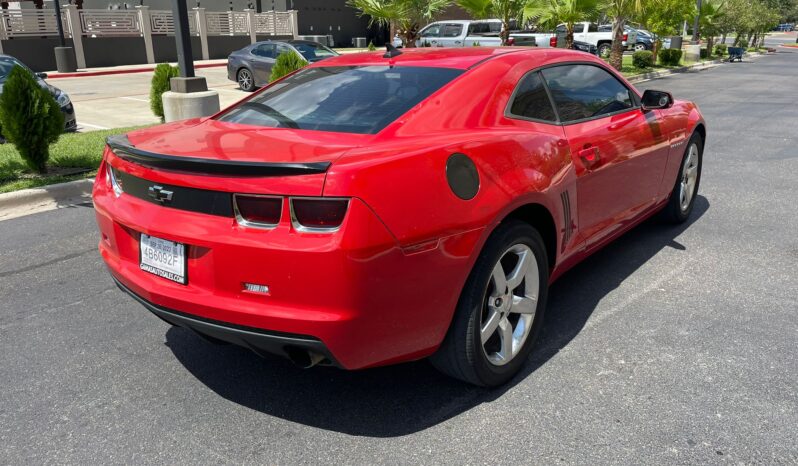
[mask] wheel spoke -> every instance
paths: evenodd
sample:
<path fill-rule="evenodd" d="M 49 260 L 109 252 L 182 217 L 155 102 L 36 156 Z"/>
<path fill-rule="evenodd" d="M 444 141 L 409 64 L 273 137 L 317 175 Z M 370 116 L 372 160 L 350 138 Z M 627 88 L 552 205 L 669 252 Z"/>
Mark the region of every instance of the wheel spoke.
<path fill-rule="evenodd" d="M 507 287 L 507 283 L 504 271 L 500 260 L 494 268 L 492 272 L 492 277 L 494 284 L 494 291 L 492 296 L 499 296 L 503 295 Z"/>
<path fill-rule="evenodd" d="M 511 291 L 518 287 L 525 277 L 534 258 L 530 250 L 526 248 L 522 252 L 518 254 L 518 262 L 513 270 L 507 278 L 508 286 Z"/>
<path fill-rule="evenodd" d="M 501 314 L 494 310 L 490 310 L 490 316 L 486 322 L 483 325 L 481 329 L 481 341 L 483 345 L 496 331 L 502 319 Z"/>
<path fill-rule="evenodd" d="M 501 319 L 499 325 L 499 332 L 501 340 L 501 349 L 499 356 L 508 362 L 512 357 L 513 349 L 513 329 L 512 325 L 506 317 Z"/>
<path fill-rule="evenodd" d="M 514 296 L 512 306 L 510 310 L 511 313 L 524 314 L 529 314 L 534 315 L 536 311 L 537 303 L 535 298 L 529 297 Z"/>

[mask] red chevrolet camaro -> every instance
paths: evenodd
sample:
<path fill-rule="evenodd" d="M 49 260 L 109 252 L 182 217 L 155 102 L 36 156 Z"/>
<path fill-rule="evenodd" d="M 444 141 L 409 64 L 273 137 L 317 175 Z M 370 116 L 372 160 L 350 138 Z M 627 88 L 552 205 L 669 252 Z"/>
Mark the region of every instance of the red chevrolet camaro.
<path fill-rule="evenodd" d="M 526 361 L 542 324 L 549 284 L 574 264 L 654 213 L 679 223 L 690 215 L 699 185 L 706 128 L 697 106 L 656 91 L 639 92 L 602 61 L 585 53 L 557 49 L 473 48 L 342 55 L 314 64 L 275 83 L 214 116 L 152 127 L 109 139 L 93 192 L 102 256 L 118 286 L 168 323 L 188 328 L 211 341 L 239 344 L 261 354 L 283 355 L 303 366 L 321 364 L 358 369 L 429 357 L 444 373 L 474 384 L 493 387 L 510 379 Z"/>

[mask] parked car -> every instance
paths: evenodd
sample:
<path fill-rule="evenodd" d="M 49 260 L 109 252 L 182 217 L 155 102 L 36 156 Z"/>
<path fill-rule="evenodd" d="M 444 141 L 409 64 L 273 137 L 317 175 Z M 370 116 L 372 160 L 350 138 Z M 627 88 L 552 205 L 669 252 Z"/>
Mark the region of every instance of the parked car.
<path fill-rule="evenodd" d="M 596 46 L 592 44 L 584 42 L 578 41 L 573 41 L 571 49 L 588 53 L 594 55 L 598 55 L 598 50 Z"/>
<path fill-rule="evenodd" d="M 574 40 L 577 41 L 590 43 L 596 46 L 598 50 L 599 56 L 605 57 L 609 56 L 613 39 L 611 31 L 601 31 L 596 23 L 588 22 L 579 22 L 574 24 Z M 632 50 L 637 39 L 635 31 L 624 31 L 622 44 L 625 50 Z M 566 24 L 560 24 L 554 31 L 560 33 L 565 33 L 566 29 Z"/>
<path fill-rule="evenodd" d="M 65 126 L 64 131 L 71 132 L 77 130 L 76 117 L 74 107 L 68 95 L 61 90 L 49 84 L 45 80 L 48 74 L 34 72 L 21 62 L 12 56 L 0 54 L 0 93 L 2 93 L 2 88 L 9 74 L 14 66 L 19 66 L 29 71 L 34 77 L 39 85 L 48 90 L 50 94 L 54 97 L 60 108 L 64 116 Z"/>
<path fill-rule="evenodd" d="M 318 364 L 360 369 L 429 357 L 442 372 L 477 385 L 495 386 L 510 380 L 525 364 L 542 325 L 549 285 L 575 264 L 655 213 L 676 224 L 689 219 L 698 193 L 706 128 L 697 105 L 651 89 L 641 94 L 602 59 L 577 51 L 481 47 L 477 48 L 420 48 L 385 55 L 382 51 L 341 56 L 314 63 L 216 115 L 146 128 L 109 138 L 93 191 L 101 256 L 119 287 L 168 323 L 193 330 L 210 341 L 235 343 L 261 354 L 278 354 L 304 367 Z"/>
<path fill-rule="evenodd" d="M 653 34 L 647 31 L 635 28 L 625 24 L 624 29 L 625 33 L 636 32 L 636 40 L 633 46 L 635 51 L 649 50 L 653 49 L 656 38 Z M 599 32 L 612 32 L 612 27 L 611 23 L 606 25 L 599 25 Z"/>
<path fill-rule="evenodd" d="M 783 23 L 778 25 L 772 30 L 776 31 L 783 32 L 791 32 L 795 30 L 795 24 L 791 23 Z"/>
<path fill-rule="evenodd" d="M 290 40 L 286 41 L 261 41 L 231 53 L 228 58 L 228 79 L 238 82 L 241 89 L 249 92 L 268 84 L 273 66 L 278 56 L 282 53 L 295 53 L 311 63 L 339 55 L 337 52 L 319 43 L 305 40 Z"/>
<path fill-rule="evenodd" d="M 470 47 L 475 45 L 491 47 L 501 46 L 500 34 L 502 26 L 502 22 L 496 18 L 486 20 L 454 20 L 434 22 L 429 24 L 420 31 L 416 43 L 418 47 L 428 46 L 433 47 Z M 537 45 L 534 35 L 512 30 L 507 45 L 532 46 Z"/>

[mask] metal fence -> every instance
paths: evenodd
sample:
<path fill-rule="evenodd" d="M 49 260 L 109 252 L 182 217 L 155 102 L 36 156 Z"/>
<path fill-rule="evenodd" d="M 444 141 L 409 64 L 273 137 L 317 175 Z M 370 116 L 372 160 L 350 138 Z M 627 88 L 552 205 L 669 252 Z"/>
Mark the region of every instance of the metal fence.
<path fill-rule="evenodd" d="M 273 12 L 255 13 L 251 11 L 234 11 L 212 12 L 199 8 L 194 8 L 188 16 L 191 35 L 226 36 L 266 35 L 289 36 L 296 36 L 295 23 L 292 18 L 295 12 Z M 174 21 L 170 10 L 149 10 L 144 7 L 139 7 L 134 10 L 108 10 L 92 9 L 76 10 L 80 28 L 80 35 L 87 37 L 110 37 L 143 36 L 148 32 L 157 35 L 174 35 Z M 55 16 L 53 10 L 43 9 L 9 9 L 0 11 L 0 39 L 10 39 L 16 37 L 44 37 L 57 35 Z M 65 35 L 70 38 L 75 34 L 76 25 L 70 23 L 66 7 L 62 13 Z M 142 27 L 143 11 L 148 15 L 148 28 Z M 204 22 L 206 31 L 202 31 L 197 26 Z"/>

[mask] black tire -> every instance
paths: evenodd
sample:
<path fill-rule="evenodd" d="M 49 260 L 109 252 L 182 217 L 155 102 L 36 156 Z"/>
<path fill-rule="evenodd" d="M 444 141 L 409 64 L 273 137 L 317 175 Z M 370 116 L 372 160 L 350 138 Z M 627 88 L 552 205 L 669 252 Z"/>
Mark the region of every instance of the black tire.
<path fill-rule="evenodd" d="M 694 206 L 698 193 L 701 179 L 703 147 L 704 142 L 700 134 L 696 132 L 692 136 L 686 145 L 680 166 L 671 194 L 665 207 L 662 212 L 663 218 L 670 223 L 679 224 L 684 222 L 689 218 Z M 689 162 L 690 151 L 694 146 L 697 150 L 696 172 L 694 185 L 689 201 L 685 204 L 682 198 L 682 185 L 685 178 L 685 167 Z"/>
<path fill-rule="evenodd" d="M 440 348 L 431 358 L 432 364 L 443 373 L 471 384 L 488 387 L 494 387 L 505 383 L 518 373 L 525 363 L 541 328 L 547 299 L 549 270 L 546 250 L 541 235 L 527 223 L 511 220 L 500 225 L 491 235 L 479 256 L 467 280 L 459 300 L 449 329 Z M 493 282 L 492 274 L 499 261 L 514 247 L 522 247 L 527 246 L 533 254 L 538 273 L 537 301 L 533 313 L 529 313 L 532 322 L 525 324 L 529 330 L 517 353 L 499 365 L 491 362 L 485 348 L 491 341 L 483 343 L 480 336 L 483 317 L 488 310 L 488 293 Z M 511 314 L 508 309 L 506 316 L 518 316 L 515 326 L 520 325 L 521 314 Z"/>
<path fill-rule="evenodd" d="M 256 88 L 254 80 L 254 74 L 248 68 L 244 67 L 244 68 L 239 69 L 236 75 L 236 79 L 238 83 L 240 88 L 244 91 L 249 92 L 253 92 Z"/>
<path fill-rule="evenodd" d="M 604 58 L 610 57 L 609 56 L 611 52 L 611 44 L 607 43 L 601 43 L 603 44 L 599 44 L 597 52 L 599 57 Z"/>

